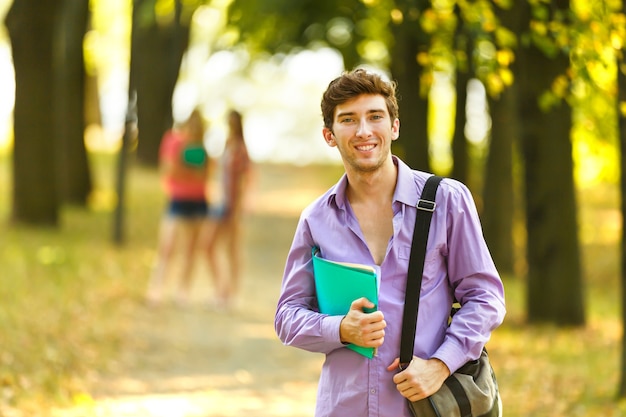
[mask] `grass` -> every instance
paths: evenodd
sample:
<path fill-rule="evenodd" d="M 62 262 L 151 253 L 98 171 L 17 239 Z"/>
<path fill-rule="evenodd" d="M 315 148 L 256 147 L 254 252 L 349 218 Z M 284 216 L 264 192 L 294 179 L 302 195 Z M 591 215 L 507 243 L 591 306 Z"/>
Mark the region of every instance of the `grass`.
<path fill-rule="evenodd" d="M 45 415 L 49 407 L 79 403 L 91 380 L 97 373 L 114 365 L 128 323 L 124 319 L 139 302 L 153 257 L 156 229 L 163 201 L 155 171 L 133 167 L 128 187 L 126 241 L 122 247 L 112 244 L 112 191 L 114 158 L 106 155 L 94 155 L 92 160 L 97 186 L 91 210 L 64 208 L 60 230 L 12 226 L 4 222 L 1 227 L 0 250 L 0 415 Z M 617 190 L 609 185 L 586 190 L 580 213 L 588 324 L 583 328 L 557 328 L 553 326 L 530 326 L 525 323 L 525 283 L 521 277 L 505 277 L 508 311 L 504 325 L 495 332 L 488 346 L 501 388 L 507 417 L 603 416 L 612 417 L 626 415 L 626 403 L 615 399 L 620 375 L 621 334 L 619 276 L 619 219 Z M 255 205 L 294 215 L 310 195 L 322 190 L 337 177 L 334 169 L 298 169 L 282 166 L 263 166 L 259 180 L 261 192 L 255 201 Z M 0 216 L 7 219 L 10 205 L 10 191 L 8 160 L 0 156 Z M 263 235 L 249 237 L 255 242 L 267 244 L 272 229 Z M 301 201 L 289 191 L 311 189 Z"/>
<path fill-rule="evenodd" d="M 618 193 L 614 186 L 602 185 L 584 191 L 585 198 L 580 208 L 582 262 L 585 280 L 585 296 L 587 324 L 584 328 L 559 328 L 549 325 L 528 326 L 525 322 L 525 281 L 516 277 L 504 277 L 508 312 L 504 323 L 493 335 L 489 347 L 501 388 L 507 416 L 553 417 L 558 416 L 593 416 L 614 417 L 626 415 L 626 402 L 616 400 L 620 374 L 620 359 L 622 335 L 618 243 L 620 230 Z"/>
<path fill-rule="evenodd" d="M 136 250 L 134 246 L 154 237 L 153 226 L 157 220 L 149 207 L 159 201 L 158 194 L 152 192 L 153 188 L 141 185 L 143 180 L 153 180 L 148 172 L 135 174 L 134 198 L 145 204 L 131 207 L 129 217 L 145 219 L 145 223 L 131 229 L 133 234 L 126 239 L 132 244 L 121 247 L 112 244 L 112 214 L 96 206 L 92 211 L 68 207 L 61 212 L 61 229 L 16 226 L 3 223 L 0 244 L 0 336 L 0 416 L 5 405 L 28 411 L 44 409 L 51 405 L 71 402 L 76 393 L 82 392 L 86 381 L 94 370 L 103 369 L 114 357 L 119 345 L 124 323 L 120 318 L 132 305 L 143 282 L 132 277 L 145 276 L 146 254 Z M 0 190 L 2 195 L 9 195 L 6 171 L 0 171 Z M 101 158 L 94 163 L 97 168 L 111 164 Z M 2 198 L 2 212 L 8 212 L 8 198 Z M 106 175 L 101 172 L 99 176 L 106 188 Z M 100 204 L 106 204 L 106 199 L 101 199 Z"/>

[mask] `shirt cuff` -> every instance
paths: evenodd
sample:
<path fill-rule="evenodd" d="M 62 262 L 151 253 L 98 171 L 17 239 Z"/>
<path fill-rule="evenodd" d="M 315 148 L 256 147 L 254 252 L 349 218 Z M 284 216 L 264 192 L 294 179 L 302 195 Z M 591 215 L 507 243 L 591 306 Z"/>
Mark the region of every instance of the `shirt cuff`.
<path fill-rule="evenodd" d="M 322 319 L 321 325 L 321 329 L 322 337 L 329 343 L 335 344 L 337 348 L 343 346 L 343 344 L 340 339 L 340 324 L 344 317 L 339 315 L 334 315 L 332 316 L 327 316 Z"/>
<path fill-rule="evenodd" d="M 451 374 L 455 372 L 462 366 L 467 362 L 466 354 L 463 349 L 452 342 L 448 342 L 443 344 L 431 357 L 436 358 L 444 362 L 450 371 Z"/>

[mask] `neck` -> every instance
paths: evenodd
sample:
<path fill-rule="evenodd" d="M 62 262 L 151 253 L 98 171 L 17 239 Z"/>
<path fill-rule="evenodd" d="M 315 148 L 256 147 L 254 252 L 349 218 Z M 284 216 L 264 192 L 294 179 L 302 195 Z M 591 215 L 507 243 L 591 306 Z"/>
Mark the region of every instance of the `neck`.
<path fill-rule="evenodd" d="M 371 172 L 366 172 L 351 170 L 345 170 L 348 180 L 347 197 L 351 203 L 369 201 L 367 200 L 387 201 L 391 201 L 394 192 L 397 179 L 397 167 L 390 158 L 388 162 L 378 169 Z"/>

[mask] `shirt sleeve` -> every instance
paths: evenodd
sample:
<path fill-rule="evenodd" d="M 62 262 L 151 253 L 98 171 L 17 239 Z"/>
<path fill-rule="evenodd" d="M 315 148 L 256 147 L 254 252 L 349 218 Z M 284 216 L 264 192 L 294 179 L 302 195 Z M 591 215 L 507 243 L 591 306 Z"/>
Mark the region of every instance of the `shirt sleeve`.
<path fill-rule="evenodd" d="M 482 349 L 491 336 L 491 332 L 503 322 L 505 311 L 504 288 L 483 236 L 482 229 L 473 198 L 468 188 L 459 182 L 447 180 L 452 186 L 443 189 L 447 197 L 445 202 L 446 216 L 447 252 L 448 276 L 455 299 L 460 303 L 461 308 L 454 316 L 446 332 L 444 342 L 433 356 L 443 360 L 452 373 L 468 361 L 478 358 Z"/>
<path fill-rule="evenodd" d="M 340 341 L 339 328 L 343 316 L 330 316 L 319 313 L 316 299 L 311 252 L 314 244 L 306 218 L 303 213 L 298 224 L 292 245 L 287 258 L 280 296 L 275 317 L 275 329 L 279 338 L 285 345 L 297 347 L 311 352 L 328 353 L 334 350 L 346 346 Z"/>

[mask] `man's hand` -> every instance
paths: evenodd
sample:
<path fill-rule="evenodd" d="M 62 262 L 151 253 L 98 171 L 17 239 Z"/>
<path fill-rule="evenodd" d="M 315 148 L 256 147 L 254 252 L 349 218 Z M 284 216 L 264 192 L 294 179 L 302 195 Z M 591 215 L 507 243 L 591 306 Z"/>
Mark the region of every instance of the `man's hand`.
<path fill-rule="evenodd" d="M 343 343 L 350 343 L 359 346 L 376 348 L 381 346 L 384 341 L 386 323 L 382 312 L 376 311 L 369 313 L 363 312 L 363 309 L 374 308 L 375 304 L 363 297 L 352 302 L 350 309 L 341 322 L 340 327 L 340 338 Z"/>
<path fill-rule="evenodd" d="M 408 367 L 404 370 L 394 375 L 393 380 L 396 385 L 398 390 L 404 397 L 413 402 L 423 399 L 437 392 L 450 374 L 448 367 L 440 360 L 436 358 L 425 360 L 414 356 Z M 399 366 L 399 358 L 397 358 L 387 369 L 390 371 L 397 370 Z"/>

